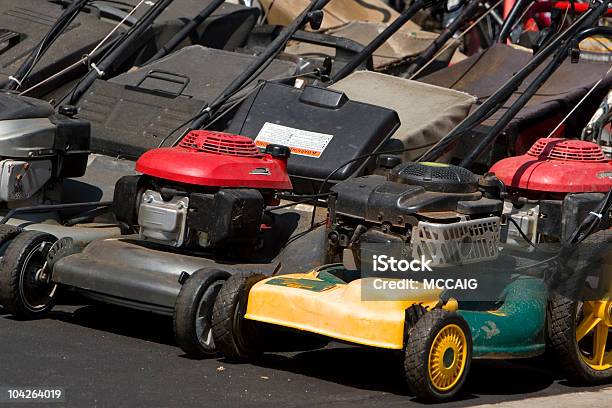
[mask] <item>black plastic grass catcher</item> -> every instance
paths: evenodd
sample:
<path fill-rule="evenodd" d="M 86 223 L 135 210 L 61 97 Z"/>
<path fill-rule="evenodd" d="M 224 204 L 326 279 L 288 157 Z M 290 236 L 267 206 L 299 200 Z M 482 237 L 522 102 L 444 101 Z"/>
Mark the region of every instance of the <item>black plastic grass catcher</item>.
<path fill-rule="evenodd" d="M 91 62 L 96 62 L 121 34 L 139 22 L 142 17 L 152 9 L 151 4 L 133 0 L 119 3 L 98 0 L 75 3 L 40 0 L 1 0 L 0 5 L 0 88 L 24 91 L 79 61 L 88 54 L 125 18 L 123 25 L 114 31 L 97 53 L 91 55 Z M 183 45 L 193 43 L 215 48 L 233 49 L 242 46 L 259 16 L 257 9 L 231 4 L 224 4 L 219 7 L 189 35 Z M 176 33 L 180 31 L 199 10 L 213 1 L 175 0 L 156 18 L 154 23 L 131 46 L 124 50 L 125 57 L 116 72 L 144 63 L 152 56 Z M 86 64 L 81 64 L 28 92 L 28 96 L 50 99 L 61 96 L 67 83 L 73 82 L 87 72 Z M 31 68 L 27 66 L 28 59 L 36 61 Z M 139 7 L 132 15 L 128 15 L 138 3 Z M 39 48 L 43 40 L 48 44 L 43 48 Z M 58 20 L 64 22 L 58 26 Z"/>
<path fill-rule="evenodd" d="M 23 63 L 36 48 L 63 13 L 64 9 L 61 5 L 50 1 L 32 0 L 1 0 L 0 5 L 0 83 L 11 81 L 9 77 L 14 75 Z M 55 42 L 42 57 L 22 85 L 24 89 L 57 72 L 80 59 L 83 55 L 93 48 L 114 27 L 111 22 L 102 20 L 95 14 L 81 12 L 72 21 Z M 50 89 L 46 87 L 41 89 L 35 96 L 39 96 Z"/>
<path fill-rule="evenodd" d="M 256 57 L 198 46 L 189 46 L 141 68 L 118 76 L 107 81 L 98 78 L 78 103 L 80 118 L 90 121 L 92 126 L 92 150 L 97 153 L 134 159 L 138 157 L 147 150 L 163 145 L 171 145 L 175 138 L 164 138 L 174 130 L 193 117 L 218 96 Z M 292 76 L 295 71 L 295 64 L 287 61 L 274 60 L 267 69 L 262 72 L 258 79 L 267 79 Z"/>

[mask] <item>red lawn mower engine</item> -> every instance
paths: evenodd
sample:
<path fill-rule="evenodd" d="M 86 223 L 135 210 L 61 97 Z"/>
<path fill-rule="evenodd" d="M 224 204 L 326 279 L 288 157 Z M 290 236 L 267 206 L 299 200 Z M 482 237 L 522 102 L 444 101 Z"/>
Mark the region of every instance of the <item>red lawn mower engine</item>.
<path fill-rule="evenodd" d="M 117 219 L 128 226 L 137 229 L 142 240 L 179 248 L 205 249 L 214 251 L 223 250 L 225 255 L 245 255 L 257 247 L 262 229 L 265 225 L 264 212 L 265 206 L 277 204 L 276 193 L 293 189 L 285 166 L 290 153 L 287 147 L 276 145 L 267 146 L 265 153 L 261 153 L 250 138 L 224 133 L 198 130 L 188 133 L 176 147 L 154 149 L 143 154 L 136 163 L 136 169 L 143 176 L 125 176 L 116 183 L 114 199 L 114 208 Z"/>
<path fill-rule="evenodd" d="M 491 170 L 506 186 L 508 195 L 504 205 L 504 214 L 507 222 L 502 227 L 501 241 L 510 244 L 514 244 L 528 248 L 528 244 L 519 231 L 518 226 L 533 243 L 544 242 L 557 242 L 568 238 L 582 221 L 598 204 L 612 187 L 612 161 L 606 158 L 600 146 L 595 143 L 585 141 L 556 138 L 544 138 L 537 141 L 525 155 L 504 159 L 494 165 Z M 609 227 L 609 217 L 605 216 L 602 220 L 603 229 Z"/>

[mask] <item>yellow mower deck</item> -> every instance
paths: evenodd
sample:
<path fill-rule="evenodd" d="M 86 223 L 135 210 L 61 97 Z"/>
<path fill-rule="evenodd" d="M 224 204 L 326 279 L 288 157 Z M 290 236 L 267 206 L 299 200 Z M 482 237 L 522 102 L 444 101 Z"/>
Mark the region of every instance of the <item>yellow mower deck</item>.
<path fill-rule="evenodd" d="M 306 331 L 353 343 L 388 349 L 402 349 L 404 345 L 404 333 L 405 311 L 408 307 L 419 303 L 431 309 L 439 303 L 440 290 L 411 289 L 398 296 L 397 292 L 394 296 L 402 300 L 392 301 L 362 301 L 362 285 L 368 285 L 370 278 L 360 279 L 347 283 L 327 278 L 319 279 L 319 270 L 305 274 L 292 274 L 268 278 L 257 283 L 250 289 L 245 318 Z"/>

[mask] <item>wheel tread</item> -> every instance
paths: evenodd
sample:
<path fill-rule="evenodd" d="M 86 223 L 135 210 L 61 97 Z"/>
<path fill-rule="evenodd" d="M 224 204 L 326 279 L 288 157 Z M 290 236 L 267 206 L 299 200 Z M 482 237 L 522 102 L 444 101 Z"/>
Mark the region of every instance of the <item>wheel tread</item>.
<path fill-rule="evenodd" d="M 212 327 L 214 340 L 218 351 L 222 354 L 229 360 L 239 361 L 247 358 L 250 354 L 245 350 L 241 350 L 234 336 L 233 329 L 234 319 L 233 319 L 235 307 L 239 307 L 238 303 L 241 297 L 248 295 L 248 290 L 257 282 L 265 278 L 263 274 L 241 273 L 237 273 L 231 277 L 225 282 L 218 295 L 213 310 Z"/>
<path fill-rule="evenodd" d="M 208 349 L 199 343 L 194 322 L 194 318 L 200 301 L 205 294 L 209 287 L 220 281 L 226 280 L 230 276 L 228 272 L 221 270 L 204 268 L 196 271 L 189 278 L 182 287 L 176 302 L 173 314 L 174 330 L 175 338 L 178 345 L 187 355 L 198 358 L 203 358 L 214 354 L 214 349 Z"/>
<path fill-rule="evenodd" d="M 584 285 L 584 269 L 601 265 L 601 255 L 609 249 L 612 242 L 612 231 L 599 231 L 586 238 L 583 244 L 589 244 L 579 260 L 574 271 L 563 284 L 563 286 L 550 294 L 548 308 L 548 346 L 557 364 L 567 379 L 578 384 L 599 384 L 612 381 L 612 369 L 601 372 L 596 371 L 589 367 L 583 362 L 575 340 L 576 319 L 578 303 L 575 296 Z"/>
<path fill-rule="evenodd" d="M 415 325 L 408 330 L 408 336 L 405 347 L 404 367 L 404 372 L 408 385 L 417 398 L 426 401 L 438 401 L 450 399 L 459 392 L 465 380 L 469 373 L 471 354 L 471 336 L 469 328 L 463 319 L 453 313 L 443 309 L 435 309 L 426 313 L 417 321 Z M 440 323 L 454 316 L 460 318 L 456 323 L 462 322 L 463 328 L 465 333 L 468 338 L 468 347 L 467 364 L 464 371 L 462 380 L 454 389 L 454 391 L 447 394 L 441 394 L 433 391 L 428 380 L 428 374 L 427 363 L 429 359 L 429 354 L 430 340 L 433 341 L 434 334 L 440 327 Z"/>

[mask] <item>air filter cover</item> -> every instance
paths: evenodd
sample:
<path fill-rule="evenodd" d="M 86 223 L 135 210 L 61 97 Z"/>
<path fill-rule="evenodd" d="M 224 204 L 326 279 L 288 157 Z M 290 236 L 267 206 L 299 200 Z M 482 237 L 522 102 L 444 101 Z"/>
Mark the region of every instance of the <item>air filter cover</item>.
<path fill-rule="evenodd" d="M 537 141 L 527 154 L 520 156 L 512 157 L 499 161 L 490 169 L 507 187 L 527 190 L 535 192 L 566 193 L 607 192 L 612 188 L 612 161 L 606 159 L 600 146 L 595 143 L 579 140 L 572 140 L 556 138 L 544 138 Z"/>
<path fill-rule="evenodd" d="M 600 146 L 591 142 L 579 140 L 574 140 L 559 138 L 542 138 L 535 143 L 527 153 L 530 156 L 544 159 L 582 162 L 599 163 L 607 161 L 603 152 Z"/>
<path fill-rule="evenodd" d="M 463 167 L 440 163 L 422 162 L 409 162 L 396 167 L 391 172 L 389 176 L 390 180 L 405 184 L 423 186 L 427 191 L 453 193 L 472 193 L 478 191 L 478 176 Z"/>
<path fill-rule="evenodd" d="M 190 132 L 179 142 L 179 147 L 195 151 L 216 154 L 244 157 L 257 157 L 261 155 L 253 140 L 248 137 L 219 132 L 200 130 Z"/>

